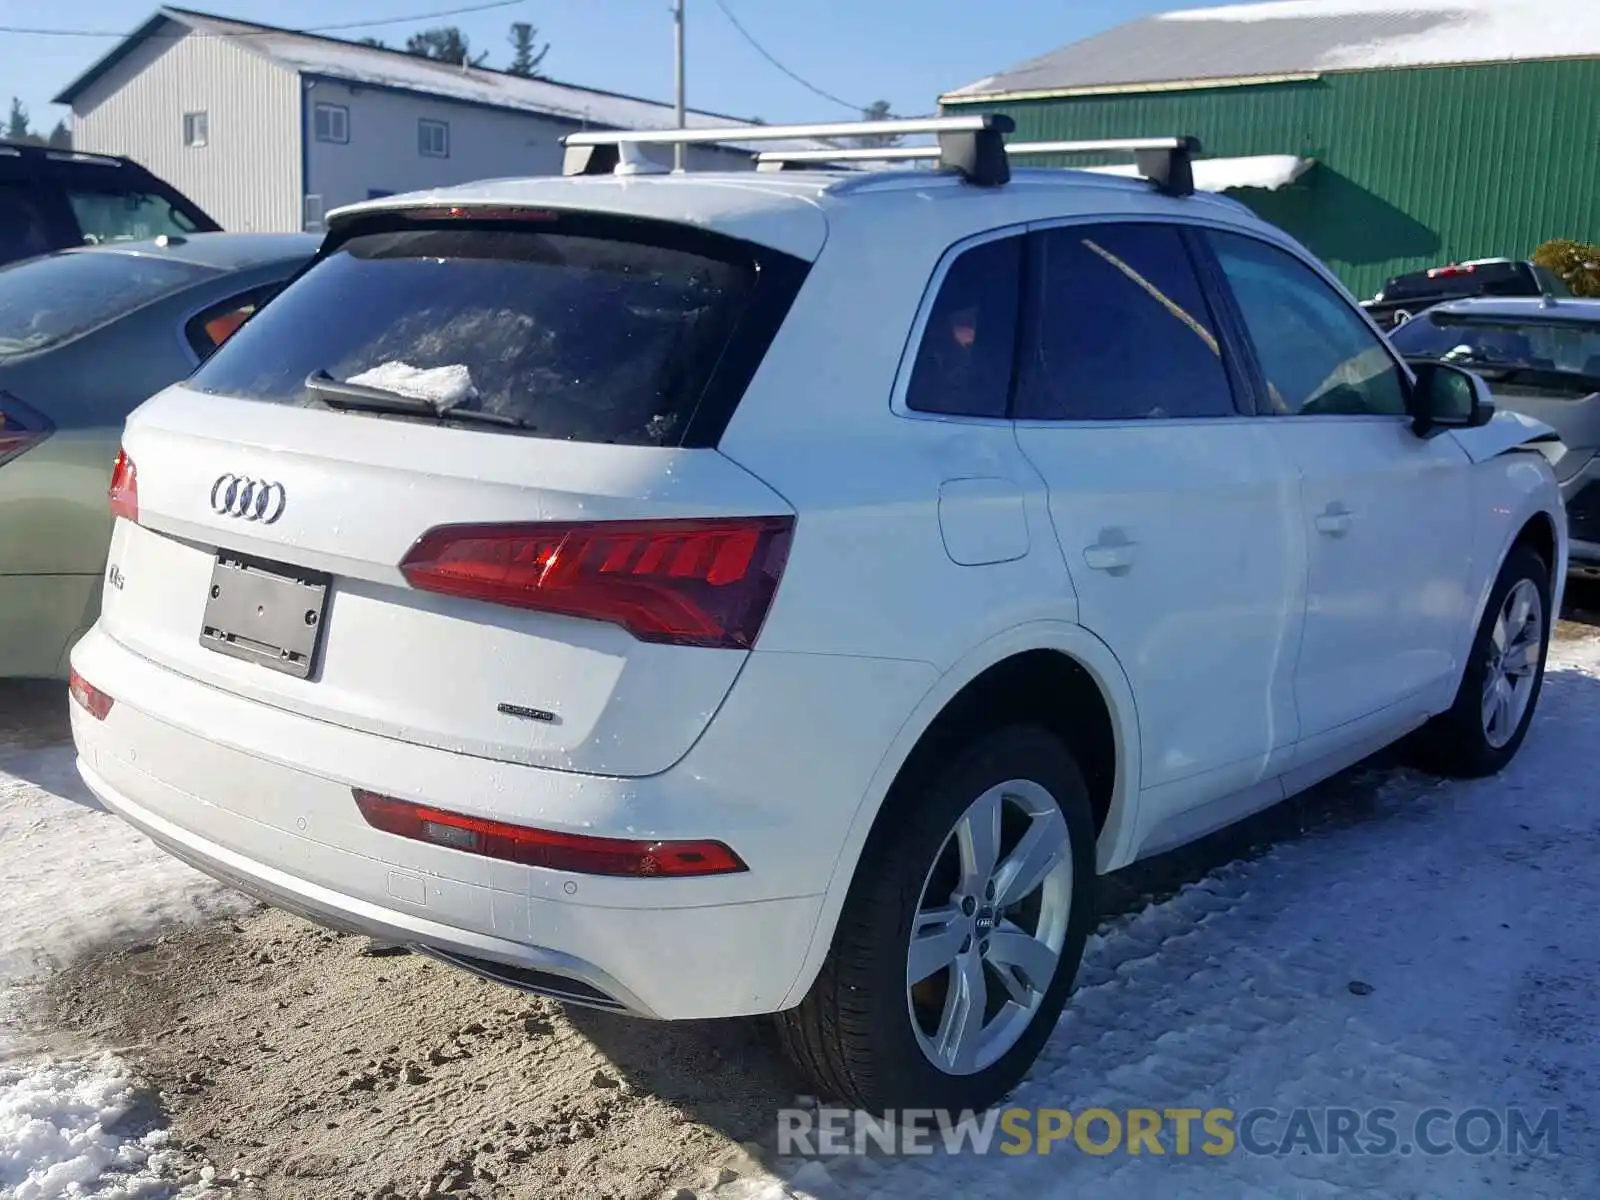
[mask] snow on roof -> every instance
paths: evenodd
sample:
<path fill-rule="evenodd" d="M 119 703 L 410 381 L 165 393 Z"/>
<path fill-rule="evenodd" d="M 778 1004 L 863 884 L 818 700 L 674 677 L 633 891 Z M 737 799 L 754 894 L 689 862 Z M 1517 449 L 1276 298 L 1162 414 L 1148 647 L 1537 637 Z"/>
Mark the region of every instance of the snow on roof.
<path fill-rule="evenodd" d="M 1497 62 L 1528 59 L 1600 56 L 1600 3 L 1595 0 L 1276 0 L 1172 12 L 1129 22 L 947 93 L 949 103 L 1000 95 L 1223 79 L 1242 79 L 1373 68 Z"/>
<path fill-rule="evenodd" d="M 1196 191 L 1219 192 L 1242 188 L 1278 189 L 1296 181 L 1313 165 L 1315 160 L 1291 155 L 1264 155 L 1229 158 L 1195 159 L 1192 164 Z M 1083 168 L 1095 173 L 1137 178 L 1140 174 L 1135 165 L 1118 165 Z"/>
<path fill-rule="evenodd" d="M 461 101 L 565 119 L 584 127 L 635 129 L 675 127 L 675 110 L 670 104 L 543 79 L 525 78 L 494 70 L 456 66 L 393 50 L 165 6 L 148 22 L 60 94 L 57 102 L 67 102 L 127 52 L 129 44 L 149 35 L 166 20 L 184 26 L 202 36 L 224 38 L 297 72 L 369 85 L 402 89 Z M 756 123 L 709 112 L 689 110 L 685 121 L 690 128 L 749 127 Z M 755 147 L 729 142 L 744 150 Z M 802 148 L 799 143 L 784 148 Z"/>

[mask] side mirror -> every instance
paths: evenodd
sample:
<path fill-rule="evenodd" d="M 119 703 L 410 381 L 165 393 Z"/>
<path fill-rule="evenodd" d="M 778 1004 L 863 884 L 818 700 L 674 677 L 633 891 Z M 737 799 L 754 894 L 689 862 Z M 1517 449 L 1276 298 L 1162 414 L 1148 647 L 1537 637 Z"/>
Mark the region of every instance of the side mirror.
<path fill-rule="evenodd" d="M 1480 427 L 1489 423 L 1496 411 L 1493 396 L 1485 380 L 1464 368 L 1437 361 L 1425 361 L 1412 363 L 1416 382 L 1411 394 L 1410 408 L 1413 432 L 1420 437 L 1429 437 L 1444 429 Z"/>

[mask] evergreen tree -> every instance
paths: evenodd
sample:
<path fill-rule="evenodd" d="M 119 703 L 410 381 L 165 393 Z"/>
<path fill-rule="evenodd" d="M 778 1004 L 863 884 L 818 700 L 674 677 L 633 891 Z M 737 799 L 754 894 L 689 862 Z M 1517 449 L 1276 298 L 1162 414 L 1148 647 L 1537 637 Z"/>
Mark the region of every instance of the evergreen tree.
<path fill-rule="evenodd" d="M 865 135 L 854 139 L 855 144 L 864 148 L 885 148 L 897 145 L 902 141 L 901 135 L 894 134 L 886 135 Z M 862 119 L 868 121 L 878 121 L 892 119 L 889 101 L 877 100 L 861 112 Z"/>
<path fill-rule="evenodd" d="M 549 43 L 536 47 L 537 29 L 531 23 L 519 22 L 512 24 L 509 39 L 513 49 L 513 59 L 507 69 L 508 73 L 526 78 L 540 78 L 539 68 L 549 48 Z"/>
<path fill-rule="evenodd" d="M 405 51 L 416 56 L 457 65 L 481 66 L 487 57 L 487 53 L 472 57 L 468 41 L 457 26 L 447 26 L 425 30 L 411 36 L 406 42 Z"/>

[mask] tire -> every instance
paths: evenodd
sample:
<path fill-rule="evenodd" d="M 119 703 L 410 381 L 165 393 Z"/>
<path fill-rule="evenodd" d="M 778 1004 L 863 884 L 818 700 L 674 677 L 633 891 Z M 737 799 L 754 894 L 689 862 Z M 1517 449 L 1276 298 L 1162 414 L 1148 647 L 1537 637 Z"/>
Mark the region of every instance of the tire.
<path fill-rule="evenodd" d="M 828 956 L 803 1003 L 776 1017 L 783 1048 L 822 1094 L 872 1113 L 913 1108 L 986 1109 L 1016 1085 L 1031 1066 L 1055 1026 L 1079 966 L 1087 934 L 1096 919 L 1095 827 L 1084 777 L 1070 752 L 1053 735 L 1032 726 L 1012 726 L 984 735 L 932 768 L 919 786 L 896 787 L 857 868 Z M 1007 1003 L 971 1041 L 953 1036 L 960 1011 L 958 977 Z M 985 874 L 970 831 L 986 827 L 972 816 L 1001 811 L 998 865 Z M 911 987 L 913 928 L 919 929 L 918 969 L 942 960 L 963 940 L 952 961 Z M 1011 854 L 1025 833 L 1039 852 L 1025 878 Z M 977 900 L 979 877 L 997 884 L 992 900 Z M 1059 937 L 1053 961 L 1046 954 Z M 1039 886 L 1021 891 L 1036 876 Z"/>
<path fill-rule="evenodd" d="M 1537 552 L 1524 544 L 1512 548 L 1491 591 L 1452 707 L 1419 730 L 1414 743 L 1414 757 L 1418 765 L 1449 778 L 1475 778 L 1493 775 L 1505 767 L 1516 754 L 1525 737 L 1540 697 L 1552 625 L 1550 569 Z M 1510 678 L 1510 706 L 1486 722 L 1487 687 L 1499 678 Z M 1538 628 L 1512 628 L 1519 602 L 1531 605 Z M 1504 637 L 1508 628 L 1513 641 L 1510 654 L 1503 655 L 1497 637 Z M 1513 674 L 1519 646 L 1527 670 Z"/>

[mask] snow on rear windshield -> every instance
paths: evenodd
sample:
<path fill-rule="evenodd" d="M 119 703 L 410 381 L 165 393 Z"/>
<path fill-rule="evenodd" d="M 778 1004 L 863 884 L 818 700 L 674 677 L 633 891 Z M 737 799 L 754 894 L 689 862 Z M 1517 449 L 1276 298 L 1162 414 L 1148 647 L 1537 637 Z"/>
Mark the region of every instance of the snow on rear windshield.
<path fill-rule="evenodd" d="M 0 359 L 38 351 L 69 340 L 116 317 L 213 274 L 210 269 L 183 262 L 118 253 L 71 252 L 27 260 L 0 269 Z"/>
<path fill-rule="evenodd" d="M 317 370 L 345 382 L 388 381 L 389 389 L 417 393 L 417 378 L 466 378 L 471 387 L 451 397 L 468 407 L 519 419 L 535 435 L 588 442 L 677 445 L 712 371 L 723 352 L 753 288 L 754 268 L 658 244 L 558 232 L 469 228 L 404 230 L 355 236 L 277 297 L 200 368 L 190 385 L 219 394 L 285 404 L 316 405 L 319 398 L 303 384 Z"/>

